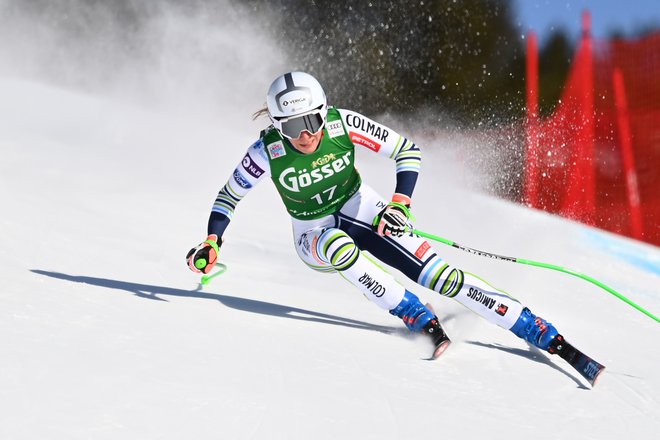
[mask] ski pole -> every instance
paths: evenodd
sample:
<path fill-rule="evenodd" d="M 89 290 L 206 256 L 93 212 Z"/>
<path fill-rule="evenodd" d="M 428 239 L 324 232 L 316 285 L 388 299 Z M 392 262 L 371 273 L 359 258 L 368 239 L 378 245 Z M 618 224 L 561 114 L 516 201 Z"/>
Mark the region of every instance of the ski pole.
<path fill-rule="evenodd" d="M 589 276 L 570 269 L 555 265 L 541 262 L 513 257 L 509 257 L 478 250 L 464 246 L 442 237 L 427 233 L 417 229 L 412 229 L 412 233 L 453 247 L 466 252 L 490 258 L 549 269 L 573 275 L 596 285 L 658 322 L 660 322 L 660 318 L 655 315 L 603 283 Z"/>
<path fill-rule="evenodd" d="M 201 277 L 200 284 L 202 285 L 206 285 L 210 283 L 214 278 L 222 274 L 227 270 L 227 266 L 225 264 L 221 263 L 217 263 L 215 267 L 219 270 L 217 272 L 211 275 L 204 275 Z"/>

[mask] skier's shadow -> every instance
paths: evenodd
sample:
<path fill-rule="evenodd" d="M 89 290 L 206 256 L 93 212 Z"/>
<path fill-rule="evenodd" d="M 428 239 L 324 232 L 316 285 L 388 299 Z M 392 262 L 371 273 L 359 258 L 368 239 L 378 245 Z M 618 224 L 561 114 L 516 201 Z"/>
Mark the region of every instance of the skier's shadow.
<path fill-rule="evenodd" d="M 578 386 L 581 389 L 589 390 L 589 388 L 582 383 L 578 378 L 555 364 L 541 352 L 536 348 L 530 345 L 530 349 L 528 350 L 504 346 L 497 344 L 488 344 L 476 341 L 464 341 L 467 343 L 474 345 L 503 351 L 512 354 L 523 357 L 542 364 L 547 365 L 571 378 Z"/>
<path fill-rule="evenodd" d="M 139 297 L 153 300 L 168 301 L 160 296 L 188 297 L 215 300 L 228 307 L 247 312 L 332 325 L 379 332 L 389 334 L 394 334 L 400 332 L 397 327 L 380 326 L 357 320 L 329 314 L 267 302 L 195 290 L 188 290 L 108 279 L 84 276 L 78 276 L 35 269 L 30 271 L 36 274 L 72 282 L 88 284 L 113 289 L 126 291 Z"/>

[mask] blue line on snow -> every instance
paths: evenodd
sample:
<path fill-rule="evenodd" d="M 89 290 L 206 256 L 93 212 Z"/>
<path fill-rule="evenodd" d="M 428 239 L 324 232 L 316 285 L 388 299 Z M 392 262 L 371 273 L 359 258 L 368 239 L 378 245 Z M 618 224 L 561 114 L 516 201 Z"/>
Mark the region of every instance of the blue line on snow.
<path fill-rule="evenodd" d="M 660 250 L 655 252 L 643 246 L 631 241 L 624 239 L 620 239 L 615 236 L 611 236 L 597 231 L 587 230 L 585 233 L 592 243 L 611 254 L 616 256 L 630 264 L 660 276 Z"/>

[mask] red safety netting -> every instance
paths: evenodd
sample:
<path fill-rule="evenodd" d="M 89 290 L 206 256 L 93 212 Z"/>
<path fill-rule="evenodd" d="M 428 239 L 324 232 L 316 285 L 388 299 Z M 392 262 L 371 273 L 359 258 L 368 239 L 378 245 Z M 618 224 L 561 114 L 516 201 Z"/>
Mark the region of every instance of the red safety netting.
<path fill-rule="evenodd" d="M 527 163 L 525 183 L 526 204 L 558 214 L 617 233 L 660 245 L 660 33 L 635 40 L 592 41 L 586 28 L 585 34 L 580 43 L 558 106 L 552 116 L 541 121 L 538 117 L 538 75 L 534 68 L 535 39 L 530 39 L 527 52 L 532 53 L 528 67 L 528 121 L 526 125 Z"/>

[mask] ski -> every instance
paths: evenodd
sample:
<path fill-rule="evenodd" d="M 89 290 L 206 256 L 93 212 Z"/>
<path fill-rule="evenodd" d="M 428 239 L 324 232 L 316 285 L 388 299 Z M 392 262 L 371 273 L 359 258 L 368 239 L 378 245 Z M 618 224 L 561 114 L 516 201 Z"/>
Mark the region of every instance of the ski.
<path fill-rule="evenodd" d="M 445 340 L 437 344 L 432 354 L 431 358 L 434 360 L 441 356 L 444 351 L 448 348 L 451 343 L 451 342 L 448 337 Z"/>
<path fill-rule="evenodd" d="M 434 314 L 434 318 L 425 326 L 422 332 L 430 337 L 435 348 L 431 356 L 432 361 L 436 359 L 448 348 L 451 343 L 451 341 L 437 319 L 437 316 L 431 304 L 427 303 L 426 307 Z"/>
<path fill-rule="evenodd" d="M 563 359 L 567 361 L 580 375 L 590 383 L 592 387 L 595 385 L 600 375 L 606 367 L 599 363 L 579 350 L 569 343 L 559 334 L 553 341 L 551 347 L 547 350 L 552 354 L 557 354 Z"/>

